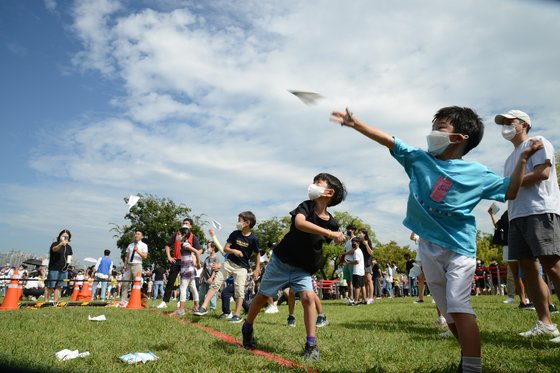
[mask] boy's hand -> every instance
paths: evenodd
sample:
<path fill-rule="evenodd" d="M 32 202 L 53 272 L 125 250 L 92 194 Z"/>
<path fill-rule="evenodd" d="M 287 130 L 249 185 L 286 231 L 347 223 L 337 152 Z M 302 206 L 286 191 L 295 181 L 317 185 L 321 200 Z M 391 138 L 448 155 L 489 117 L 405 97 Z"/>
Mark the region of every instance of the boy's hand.
<path fill-rule="evenodd" d="M 211 237 L 215 236 L 215 233 L 213 229 L 211 227 L 208 231 Z"/>
<path fill-rule="evenodd" d="M 521 155 L 521 157 L 525 157 L 525 161 L 527 159 L 537 151 L 543 148 L 543 144 L 541 139 L 533 138 L 531 140 L 530 138 L 531 144 L 531 145 L 525 149 Z"/>
<path fill-rule="evenodd" d="M 253 272 L 252 275 L 254 281 L 255 279 L 255 281 L 259 278 L 260 274 L 260 268 L 256 268 Z"/>
<path fill-rule="evenodd" d="M 331 114 L 330 120 L 334 122 L 339 123 L 342 125 L 340 126 L 345 126 L 354 127 L 355 123 L 356 123 L 354 119 L 353 114 L 349 109 L 350 108 L 346 108 L 344 112 L 333 111 Z"/>
<path fill-rule="evenodd" d="M 233 249 L 231 253 L 236 256 L 239 257 L 243 257 L 243 253 L 239 250 L 235 249 Z"/>

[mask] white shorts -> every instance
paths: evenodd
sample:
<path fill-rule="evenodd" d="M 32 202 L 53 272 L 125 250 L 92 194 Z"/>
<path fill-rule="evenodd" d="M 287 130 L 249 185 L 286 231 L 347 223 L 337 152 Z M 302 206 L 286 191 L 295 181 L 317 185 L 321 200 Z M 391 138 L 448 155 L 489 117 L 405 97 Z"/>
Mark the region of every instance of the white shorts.
<path fill-rule="evenodd" d="M 420 239 L 418 249 L 421 253 L 422 261 L 422 268 L 432 296 L 435 301 L 438 308 L 449 324 L 455 322 L 450 314 L 457 313 L 463 313 L 474 314 L 470 301 L 472 285 L 476 266 L 476 259 L 467 257 L 450 250 L 444 248 L 432 242 Z"/>

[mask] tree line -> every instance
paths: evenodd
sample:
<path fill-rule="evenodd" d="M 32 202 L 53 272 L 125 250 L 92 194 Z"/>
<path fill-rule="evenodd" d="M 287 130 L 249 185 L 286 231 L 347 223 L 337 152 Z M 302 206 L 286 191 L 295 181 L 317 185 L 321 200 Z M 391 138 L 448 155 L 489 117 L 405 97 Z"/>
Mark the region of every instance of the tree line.
<path fill-rule="evenodd" d="M 150 249 L 148 258 L 143 265 L 150 266 L 156 264 L 167 265 L 167 259 L 164 248 L 171 236 L 178 231 L 184 217 L 190 217 L 194 222 L 192 231 L 199 239 L 202 246 L 207 242 L 207 235 L 204 227 L 210 226 L 204 214 L 197 215 L 187 206 L 183 204 L 177 204 L 169 198 L 164 198 L 149 194 L 144 195 L 140 194 L 140 200 L 129 211 L 125 216 L 128 223 L 121 225 L 113 224 L 114 237 L 123 259 L 127 247 L 134 239 L 134 231 L 141 230 L 144 234 L 144 240 Z M 381 265 L 394 260 L 399 268 L 404 269 L 405 265 L 404 255 L 408 253 L 414 259 L 416 254 L 415 248 L 409 245 L 399 246 L 394 240 L 384 244 L 378 240 L 372 227 L 361 219 L 347 212 L 334 212 L 334 216 L 343 230 L 351 223 L 359 229 L 363 228 L 367 229 L 374 251 L 373 255 Z M 258 238 L 262 249 L 270 256 L 269 247 L 279 242 L 289 229 L 291 221 L 290 216 L 283 216 L 259 221 L 253 231 Z M 339 244 L 330 243 L 323 246 L 323 262 L 318 274 L 322 279 L 332 279 L 338 266 L 338 259 L 344 251 L 344 244 Z M 502 248 L 492 244 L 492 234 L 479 231 L 477 235 L 477 243 L 478 257 L 488 263 L 492 257 L 500 261 L 502 257 Z"/>

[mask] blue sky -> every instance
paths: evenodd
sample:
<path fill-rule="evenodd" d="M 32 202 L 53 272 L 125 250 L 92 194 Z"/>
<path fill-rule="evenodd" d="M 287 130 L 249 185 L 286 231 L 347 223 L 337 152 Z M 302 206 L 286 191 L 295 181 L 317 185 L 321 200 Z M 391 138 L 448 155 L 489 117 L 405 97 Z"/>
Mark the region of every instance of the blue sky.
<path fill-rule="evenodd" d="M 335 209 L 357 215 L 373 227 L 380 241 L 407 244 L 409 232 L 402 226 L 407 193 L 407 177 L 386 150 L 351 131 L 328 122 L 329 112 L 349 106 L 359 117 L 416 146 L 424 147 L 432 116 L 440 107 L 452 105 L 471 106 L 487 123 L 484 141 L 464 159 L 484 163 L 499 174 L 512 146 L 502 139 L 492 117 L 515 107 L 533 116 L 534 134 L 546 136 L 558 149 L 560 140 L 559 5 L 551 1 L 412 1 L 400 3 L 381 1 L 285 1 L 211 1 L 29 1 L 7 0 L 0 2 L 1 111 L 0 248 L 2 252 L 13 249 L 45 254 L 54 236 L 63 228 L 71 229 L 77 257 L 99 256 L 104 248 L 116 248 L 110 223 L 123 224 L 126 207 L 122 198 L 141 192 L 167 197 L 223 224 L 222 239 L 235 227 L 237 213 L 250 208 L 260 220 L 285 215 L 306 197 L 306 189 L 314 175 L 325 170 L 343 179 L 349 191 L 348 199 Z M 316 106 L 305 106 L 286 91 L 290 89 L 317 91 L 325 96 Z M 482 202 L 475 211 L 481 231 L 492 231 L 486 211 L 491 202 Z"/>

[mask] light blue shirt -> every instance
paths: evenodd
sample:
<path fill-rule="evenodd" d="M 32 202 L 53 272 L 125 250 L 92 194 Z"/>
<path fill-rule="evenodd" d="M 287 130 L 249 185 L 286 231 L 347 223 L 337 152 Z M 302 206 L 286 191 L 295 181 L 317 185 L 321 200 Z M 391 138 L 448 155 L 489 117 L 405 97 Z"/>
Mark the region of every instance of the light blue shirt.
<path fill-rule="evenodd" d="M 408 145 L 396 137 L 394 147 L 391 152 L 392 156 L 403 166 L 410 179 L 409 188 L 410 193 L 407 204 L 407 215 L 403 224 L 422 238 L 465 256 L 472 258 L 476 257 L 476 239 L 477 231 L 475 218 L 471 211 L 483 199 L 505 202 L 505 195 L 510 181 L 509 177 L 502 178 L 478 162 L 467 162 L 461 159 L 445 160 L 439 160 L 425 151 Z"/>

